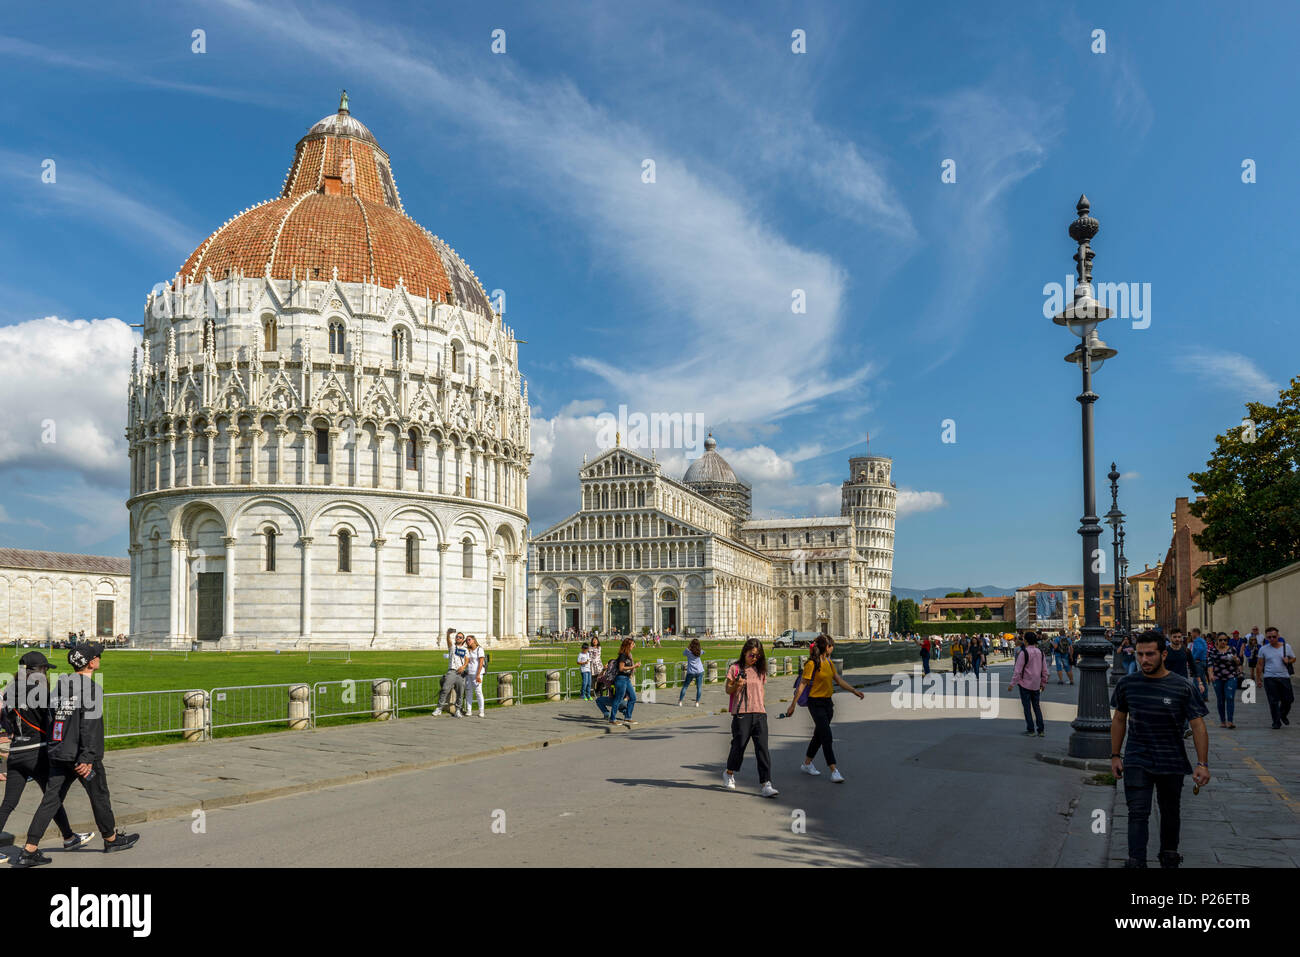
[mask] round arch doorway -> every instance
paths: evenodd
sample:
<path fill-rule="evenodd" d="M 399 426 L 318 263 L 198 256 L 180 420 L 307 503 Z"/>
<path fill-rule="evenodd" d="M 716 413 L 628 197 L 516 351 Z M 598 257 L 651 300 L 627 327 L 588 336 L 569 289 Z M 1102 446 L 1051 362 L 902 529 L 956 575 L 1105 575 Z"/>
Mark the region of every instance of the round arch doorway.
<path fill-rule="evenodd" d="M 571 591 L 566 593 L 563 604 L 564 618 L 563 625 L 564 629 L 571 629 L 576 632 L 581 631 L 581 608 L 578 594 Z"/>
<path fill-rule="evenodd" d="M 607 623 L 609 632 L 626 635 L 630 633 L 631 627 L 631 618 L 630 587 L 626 579 L 616 579 L 609 584 L 610 597 L 607 606 L 609 610 Z"/>
<path fill-rule="evenodd" d="M 663 635 L 677 635 L 680 630 L 679 607 L 678 593 L 671 589 L 667 589 L 660 593 L 660 630 Z"/>

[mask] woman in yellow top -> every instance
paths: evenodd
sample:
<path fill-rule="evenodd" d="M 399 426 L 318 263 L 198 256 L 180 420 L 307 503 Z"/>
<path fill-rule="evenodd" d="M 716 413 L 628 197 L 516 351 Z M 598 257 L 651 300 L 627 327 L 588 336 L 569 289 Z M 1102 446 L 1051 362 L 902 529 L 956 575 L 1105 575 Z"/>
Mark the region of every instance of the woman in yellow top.
<path fill-rule="evenodd" d="M 844 780 L 837 767 L 833 751 L 833 741 L 830 725 L 834 711 L 832 700 L 833 685 L 837 684 L 845 690 L 854 693 L 860 700 L 864 697 L 863 693 L 844 681 L 838 674 L 827 653 L 829 644 L 826 636 L 819 636 L 810 646 L 810 658 L 805 664 L 786 715 L 792 715 L 805 685 L 809 686 L 807 706 L 816 727 L 799 771 L 813 776 L 821 774 L 811 763 L 820 748 L 830 769 L 832 782 L 841 784 Z"/>

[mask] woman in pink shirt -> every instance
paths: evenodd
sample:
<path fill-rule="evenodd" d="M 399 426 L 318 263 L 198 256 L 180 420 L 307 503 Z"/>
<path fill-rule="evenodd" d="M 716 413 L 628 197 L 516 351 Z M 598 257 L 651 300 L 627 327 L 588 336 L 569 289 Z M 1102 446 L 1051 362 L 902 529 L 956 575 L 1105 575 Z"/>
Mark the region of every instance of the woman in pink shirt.
<path fill-rule="evenodd" d="M 723 779 L 725 789 L 736 790 L 735 775 L 740 768 L 748 742 L 753 739 L 763 797 L 775 797 L 779 792 L 772 786 L 766 711 L 764 693 L 767 676 L 766 660 L 761 641 L 751 637 L 744 643 L 738 660 L 729 666 L 725 688 L 730 696 L 729 710 L 732 714 L 732 743 Z"/>
<path fill-rule="evenodd" d="M 1035 632 L 1028 630 L 1025 634 L 1025 643 L 1020 653 L 1016 656 L 1014 671 L 1008 691 L 1018 686 L 1028 730 L 1023 733 L 1028 736 L 1045 736 L 1045 727 L 1040 705 L 1040 693 L 1047 685 L 1049 675 L 1044 655 L 1037 645 L 1038 638 Z M 1035 718 L 1038 725 L 1035 731 Z"/>

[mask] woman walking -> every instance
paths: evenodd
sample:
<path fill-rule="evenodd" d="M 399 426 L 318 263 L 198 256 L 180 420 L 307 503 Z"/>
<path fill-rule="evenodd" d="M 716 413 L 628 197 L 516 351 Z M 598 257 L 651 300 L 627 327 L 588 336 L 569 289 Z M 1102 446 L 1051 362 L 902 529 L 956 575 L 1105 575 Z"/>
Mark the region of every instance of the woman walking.
<path fill-rule="evenodd" d="M 833 739 L 830 725 L 834 712 L 832 698 L 833 688 L 835 684 L 863 699 L 864 694 L 843 680 L 838 674 L 828 655 L 828 639 L 820 634 L 810 646 L 810 656 L 796 685 L 791 703 L 786 713 L 787 717 L 793 714 L 804 688 L 808 689 L 806 703 L 816 728 L 807 749 L 804 762 L 800 767 L 801 772 L 814 776 L 820 774 L 812 762 L 820 748 L 831 772 L 831 782 L 842 783 L 845 779 L 838 770 L 833 750 Z"/>
<path fill-rule="evenodd" d="M 609 720 L 611 724 L 616 723 L 619 707 L 626 697 L 627 726 L 636 724 L 632 719 L 634 706 L 637 700 L 633 683 L 636 664 L 631 655 L 636 643 L 632 637 L 626 637 L 621 643 L 616 661 L 617 667 L 612 698 L 610 703 Z"/>
<path fill-rule="evenodd" d="M 779 792 L 772 786 L 768 738 L 767 717 L 764 694 L 767 675 L 766 660 L 761 641 L 752 637 L 744 643 L 738 660 L 729 667 L 725 687 L 730 696 L 729 710 L 732 714 L 732 740 L 723 780 L 725 789 L 736 790 L 735 775 L 741 767 L 748 742 L 753 739 L 762 797 L 775 798 Z"/>
<path fill-rule="evenodd" d="M 1118 651 L 1121 657 L 1120 661 L 1125 670 L 1125 674 L 1133 674 L 1137 667 L 1137 663 L 1135 654 L 1135 650 L 1130 636 L 1126 634 L 1122 638 Z"/>
<path fill-rule="evenodd" d="M 682 706 L 687 689 L 693 681 L 696 686 L 696 692 L 695 707 L 699 707 L 702 691 L 702 685 L 705 668 L 702 659 L 702 651 L 699 639 L 693 639 L 690 644 L 683 652 L 686 662 L 685 676 L 679 697 L 678 706 Z"/>
<path fill-rule="evenodd" d="M 1233 722 L 1235 702 L 1235 694 L 1242 675 L 1242 659 L 1235 654 L 1230 647 L 1227 635 L 1219 632 L 1214 647 L 1208 651 L 1207 666 L 1215 691 L 1221 728 L 1236 729 Z"/>

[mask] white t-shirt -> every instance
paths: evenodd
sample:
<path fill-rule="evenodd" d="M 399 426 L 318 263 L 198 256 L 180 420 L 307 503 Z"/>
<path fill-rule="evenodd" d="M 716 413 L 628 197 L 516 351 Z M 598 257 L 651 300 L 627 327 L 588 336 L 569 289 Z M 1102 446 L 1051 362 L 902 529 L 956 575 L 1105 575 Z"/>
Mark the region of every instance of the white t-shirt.
<path fill-rule="evenodd" d="M 1276 648 L 1269 643 L 1262 645 L 1259 650 L 1258 657 L 1263 663 L 1263 678 L 1273 677 L 1286 678 L 1290 677 L 1282 660 L 1284 656 L 1294 656 L 1294 650 L 1286 643 L 1280 640 Z"/>
<path fill-rule="evenodd" d="M 467 662 L 466 677 L 473 678 L 477 676 L 481 667 L 480 662 L 482 662 L 485 656 L 484 651 L 481 646 L 467 651 Z"/>

